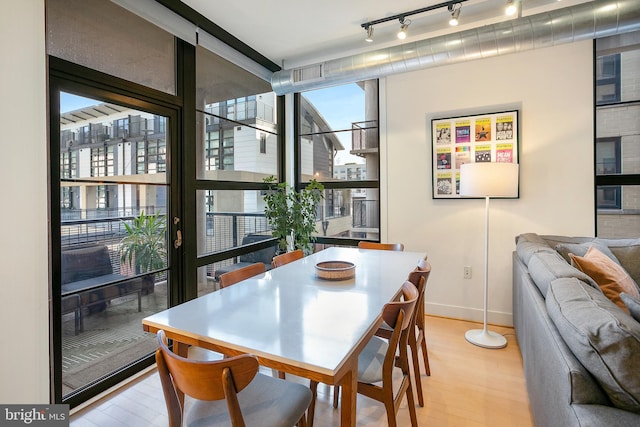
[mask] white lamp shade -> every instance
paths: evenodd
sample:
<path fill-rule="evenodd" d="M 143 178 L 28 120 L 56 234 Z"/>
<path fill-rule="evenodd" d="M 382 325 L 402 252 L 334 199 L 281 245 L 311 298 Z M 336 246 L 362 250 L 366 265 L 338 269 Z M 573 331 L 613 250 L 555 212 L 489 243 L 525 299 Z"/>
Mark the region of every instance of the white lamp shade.
<path fill-rule="evenodd" d="M 460 168 L 460 196 L 475 197 L 518 197 L 518 164 L 514 163 L 477 162 L 463 164 Z"/>

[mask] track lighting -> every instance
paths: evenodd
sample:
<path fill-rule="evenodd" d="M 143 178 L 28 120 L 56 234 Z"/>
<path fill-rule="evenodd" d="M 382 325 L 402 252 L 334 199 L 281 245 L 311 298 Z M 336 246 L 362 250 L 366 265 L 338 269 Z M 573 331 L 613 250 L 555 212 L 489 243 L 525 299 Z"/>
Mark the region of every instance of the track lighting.
<path fill-rule="evenodd" d="M 511 16 L 517 13 L 517 6 L 515 0 L 507 0 L 506 4 L 505 13 L 506 15 Z"/>
<path fill-rule="evenodd" d="M 401 13 L 369 21 L 361 24 L 361 27 L 367 32 L 366 42 L 373 42 L 373 26 L 383 23 L 393 21 L 397 19 L 400 23 L 400 29 L 396 36 L 400 39 L 406 39 L 408 28 L 412 21 L 407 17 L 443 8 L 447 8 L 451 16 L 449 23 L 453 26 L 458 25 L 458 22 L 462 3 L 471 0 L 445 0 L 445 1 L 422 8 Z M 506 0 L 509 2 L 515 3 L 521 0 Z"/>
<path fill-rule="evenodd" d="M 367 31 L 367 37 L 366 35 L 365 41 L 369 42 L 373 42 L 373 34 L 374 28 L 372 25 L 368 25 L 370 26 L 365 27 L 366 33 Z"/>
<path fill-rule="evenodd" d="M 451 18 L 449 21 L 449 25 L 452 26 L 457 26 L 459 22 L 459 17 L 461 9 L 461 4 L 459 3 L 457 4 L 450 4 L 448 7 L 449 12 L 451 12 Z"/>
<path fill-rule="evenodd" d="M 397 35 L 398 39 L 404 40 L 407 36 L 407 31 L 409 24 L 410 26 L 411 21 L 402 17 L 402 18 L 398 19 L 401 25 L 400 29 Z"/>

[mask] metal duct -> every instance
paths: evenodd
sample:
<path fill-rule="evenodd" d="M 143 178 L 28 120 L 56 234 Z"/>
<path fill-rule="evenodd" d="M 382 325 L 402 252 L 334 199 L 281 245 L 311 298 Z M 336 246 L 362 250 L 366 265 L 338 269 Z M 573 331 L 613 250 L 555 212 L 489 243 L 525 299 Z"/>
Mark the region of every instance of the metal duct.
<path fill-rule="evenodd" d="M 389 75 L 461 62 L 503 55 L 579 41 L 604 37 L 634 31 L 640 29 L 640 2 L 636 0 L 598 0 L 591 2 L 447 35 L 405 44 L 324 62 L 308 66 L 275 72 L 271 81 L 273 90 L 278 95 L 383 77 Z"/>

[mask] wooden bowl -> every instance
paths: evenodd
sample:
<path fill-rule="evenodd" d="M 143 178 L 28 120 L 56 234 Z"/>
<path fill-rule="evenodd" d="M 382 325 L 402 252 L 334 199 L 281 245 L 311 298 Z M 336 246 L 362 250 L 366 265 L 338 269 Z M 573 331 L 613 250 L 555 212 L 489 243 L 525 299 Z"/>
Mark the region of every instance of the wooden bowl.
<path fill-rule="evenodd" d="M 353 263 L 344 261 L 324 261 L 316 264 L 316 277 L 327 280 L 344 280 L 352 278 L 355 276 L 355 266 Z"/>

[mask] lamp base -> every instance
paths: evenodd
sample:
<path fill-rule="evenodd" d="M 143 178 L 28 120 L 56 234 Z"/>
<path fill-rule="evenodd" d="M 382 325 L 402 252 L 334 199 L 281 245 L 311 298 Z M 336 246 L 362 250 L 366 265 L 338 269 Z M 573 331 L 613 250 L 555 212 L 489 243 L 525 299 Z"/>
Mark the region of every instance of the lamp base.
<path fill-rule="evenodd" d="M 483 329 L 475 329 L 465 332 L 465 339 L 472 344 L 482 347 L 487 348 L 497 349 L 506 347 L 507 341 L 505 337 L 497 333 Z"/>

